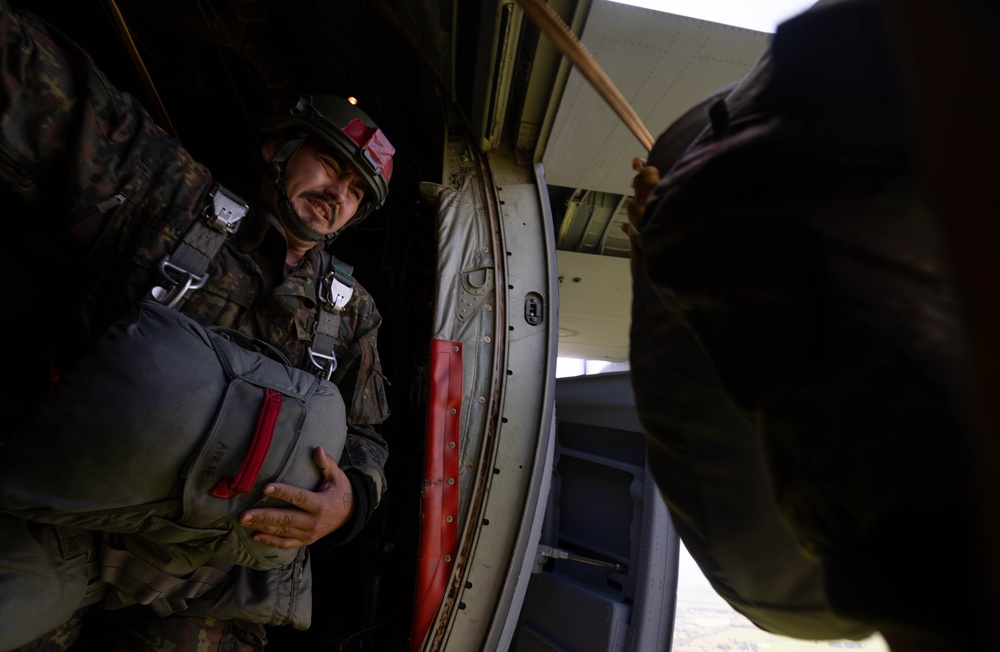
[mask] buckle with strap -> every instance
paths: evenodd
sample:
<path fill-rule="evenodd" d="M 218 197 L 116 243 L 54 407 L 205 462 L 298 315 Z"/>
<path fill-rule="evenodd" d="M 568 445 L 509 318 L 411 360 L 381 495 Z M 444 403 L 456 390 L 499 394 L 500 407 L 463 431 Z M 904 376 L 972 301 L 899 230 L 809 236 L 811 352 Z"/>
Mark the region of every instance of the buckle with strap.
<path fill-rule="evenodd" d="M 188 292 L 202 288 L 209 277 L 207 273 L 196 275 L 189 271 L 172 263 L 168 254 L 160 263 L 159 268 L 162 276 L 168 280 L 168 287 L 157 286 L 152 289 L 153 298 L 158 302 L 170 308 L 174 308 Z"/>
<path fill-rule="evenodd" d="M 308 357 L 312 365 L 321 372 L 320 376 L 329 381 L 337 366 L 337 361 L 334 351 L 335 337 L 339 329 L 341 314 L 353 295 L 354 289 L 354 280 L 350 273 L 332 262 L 332 270 L 323 277 L 318 284 L 317 293 L 321 309 L 318 316 L 312 344 L 308 349 Z"/>
<path fill-rule="evenodd" d="M 211 260 L 229 235 L 236 231 L 242 219 L 248 211 L 248 205 L 239 197 L 220 184 L 216 184 L 209 193 L 209 203 L 204 212 L 204 220 L 193 223 L 172 255 L 165 256 L 158 267 L 166 283 L 153 288 L 151 294 L 156 301 L 171 308 L 176 307 L 189 291 L 201 288 L 208 279 L 207 270 Z"/>
<path fill-rule="evenodd" d="M 205 216 L 209 226 L 219 231 L 230 233 L 235 233 L 242 219 L 248 211 L 248 205 L 239 197 L 220 184 L 216 185 L 210 193 L 211 205 L 205 210 Z"/>
<path fill-rule="evenodd" d="M 321 281 L 318 290 L 320 300 L 326 309 L 338 312 L 342 311 L 352 297 L 354 278 L 334 264 L 332 269 Z"/>
<path fill-rule="evenodd" d="M 333 373 L 336 369 L 338 364 L 335 354 L 331 351 L 331 354 L 323 354 L 316 351 L 311 345 L 308 349 L 308 356 L 312 365 L 321 372 L 321 377 L 326 380 L 330 380 Z"/>

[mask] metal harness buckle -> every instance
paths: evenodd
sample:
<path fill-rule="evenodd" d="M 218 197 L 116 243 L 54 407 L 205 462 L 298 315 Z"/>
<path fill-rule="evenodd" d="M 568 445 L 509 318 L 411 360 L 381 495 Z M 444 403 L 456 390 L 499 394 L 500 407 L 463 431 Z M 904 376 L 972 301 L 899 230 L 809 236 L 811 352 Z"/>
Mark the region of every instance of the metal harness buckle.
<path fill-rule="evenodd" d="M 235 233 L 242 219 L 248 211 L 248 206 L 241 198 L 222 186 L 217 184 L 210 193 L 211 207 L 206 209 L 205 214 L 209 226 L 219 231 L 230 233 Z"/>
<path fill-rule="evenodd" d="M 353 296 L 353 277 L 333 264 L 333 269 L 321 279 L 317 293 L 323 309 L 331 312 L 338 316 L 338 324 L 340 314 Z M 322 371 L 325 379 L 329 380 L 338 365 L 333 350 L 329 354 L 316 352 L 313 347 L 309 347 L 308 354 L 310 362 L 317 368 Z M 331 342 L 336 333 L 330 333 Z"/>
<path fill-rule="evenodd" d="M 323 378 L 329 381 L 338 364 L 336 358 L 332 351 L 329 355 L 316 352 L 312 347 L 308 347 L 308 356 L 310 361 L 315 367 L 323 372 Z"/>
<path fill-rule="evenodd" d="M 248 205 L 239 197 L 220 184 L 216 184 L 209 193 L 210 205 L 204 210 L 205 224 L 218 233 L 226 235 L 235 233 L 242 219 L 248 211 Z M 172 256 L 166 255 L 159 265 L 160 272 L 167 282 L 165 286 L 154 287 L 151 292 L 156 301 L 171 308 L 175 307 L 189 291 L 201 288 L 209 277 L 207 272 L 197 273 L 170 261 Z M 187 241 L 193 237 L 198 241 L 197 230 L 205 228 L 196 222 L 191 228 L 178 248 L 193 247 Z M 225 238 L 217 235 L 209 238 L 199 238 L 215 244 L 211 244 L 213 255 Z M 201 269 L 207 268 L 207 259 Z M 180 256 L 183 259 L 191 257 Z"/>
<path fill-rule="evenodd" d="M 170 308 L 174 307 L 189 291 L 200 289 L 208 279 L 209 274 L 196 275 L 170 262 L 170 257 L 166 255 L 159 265 L 160 273 L 170 282 L 169 289 L 161 286 L 154 287 L 152 291 L 153 297 L 160 303 Z M 173 274 L 177 275 L 181 280 L 176 279 Z"/>
<path fill-rule="evenodd" d="M 334 265 L 334 270 L 330 272 L 321 280 L 320 287 L 318 292 L 320 300 L 326 304 L 327 309 L 337 312 L 342 311 L 353 295 L 353 286 L 349 284 L 354 279 Z M 347 283 L 341 281 L 337 276 L 342 276 L 349 282 Z"/>

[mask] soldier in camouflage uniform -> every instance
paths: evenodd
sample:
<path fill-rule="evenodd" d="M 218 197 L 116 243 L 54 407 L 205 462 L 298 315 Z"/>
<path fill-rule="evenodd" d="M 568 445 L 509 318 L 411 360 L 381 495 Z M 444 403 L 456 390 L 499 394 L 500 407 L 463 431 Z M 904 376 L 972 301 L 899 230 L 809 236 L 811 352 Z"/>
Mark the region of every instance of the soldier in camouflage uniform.
<path fill-rule="evenodd" d="M 880 1 L 826 0 L 780 26 L 769 50 L 747 78 L 706 101 L 662 134 L 646 161 L 634 161 L 636 201 L 628 230 L 633 242 L 632 378 L 640 417 L 649 437 L 650 463 L 682 538 L 719 594 L 764 630 L 805 639 L 860 638 L 879 630 L 894 650 L 970 650 L 988 647 L 983 617 L 991 592 L 980 569 L 987 566 L 975 517 L 976 490 L 972 427 L 967 409 L 973 392 L 965 313 L 940 222 L 922 194 L 910 139 L 912 115 Z"/>
<path fill-rule="evenodd" d="M 13 396 L 5 396 L 6 427 L 13 427 L 50 380 L 71 369 L 75 357 L 163 280 L 157 266 L 174 249 L 193 221 L 201 219 L 216 180 L 174 139 L 165 134 L 136 99 L 115 89 L 80 48 L 29 17 L 16 14 L 0 0 L 3 78 L 0 87 L 0 176 L 33 224 L 53 246 L 35 247 L 30 236 L 11 268 L 44 267 L 65 271 L 57 307 L 42 308 L 37 316 L 43 334 L 48 322 L 57 336 L 40 348 L 44 354 L 14 359 L 25 368 L 8 369 L 8 376 L 22 379 Z M 181 304 L 180 311 L 202 324 L 233 329 L 271 344 L 296 366 L 311 368 L 307 355 L 318 316 L 314 302 L 321 249 L 344 227 L 366 217 L 384 201 L 392 168 L 392 147 L 368 117 L 338 97 L 306 96 L 296 112 L 272 123 L 261 153 L 268 173 L 240 195 L 251 204 L 247 216 L 211 262 L 207 283 Z M 365 525 L 385 491 L 386 444 L 376 428 L 389 416 L 377 346 L 381 317 L 370 294 L 359 283 L 341 317 L 334 350 L 338 364 L 332 376 L 347 406 L 348 434 L 340 464 L 318 450 L 315 457 L 326 481 L 318 491 L 276 484 L 271 495 L 289 503 L 289 508 L 249 510 L 242 519 L 258 540 L 282 548 L 302 548 L 320 540 L 337 545 L 351 539 Z M 284 576 L 235 566 L 225 595 L 211 603 L 162 620 L 140 613 L 120 649 L 261 649 L 266 642 L 264 624 L 308 623 L 308 600 L 298 600 L 297 592 L 308 591 L 299 562 Z M 29 645 L 29 649 L 66 649 L 77 639 L 81 617 L 79 613 L 60 630 Z M 292 604 L 283 612 L 274 610 L 260 595 L 278 591 Z"/>

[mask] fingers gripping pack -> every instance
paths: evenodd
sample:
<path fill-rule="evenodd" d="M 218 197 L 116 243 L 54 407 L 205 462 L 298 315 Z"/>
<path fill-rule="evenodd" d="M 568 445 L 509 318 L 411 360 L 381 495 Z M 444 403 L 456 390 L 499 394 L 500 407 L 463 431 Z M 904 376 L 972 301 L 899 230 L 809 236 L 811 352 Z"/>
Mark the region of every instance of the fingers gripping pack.
<path fill-rule="evenodd" d="M 312 455 L 316 446 L 338 460 L 346 437 L 346 412 L 339 390 L 329 381 L 233 343 L 226 335 L 206 329 L 177 311 L 147 300 L 128 318 L 117 323 L 82 360 L 79 371 L 59 384 L 24 426 L 0 447 L 0 511 L 30 521 L 120 534 L 118 540 L 131 541 L 128 552 L 154 573 L 158 569 L 182 579 L 208 563 L 226 562 L 265 570 L 293 563 L 298 551 L 273 548 L 254 542 L 251 531 L 238 524 L 239 515 L 250 507 L 286 505 L 263 495 L 263 487 L 272 480 L 304 488 L 317 488 L 323 479 Z M 151 603 L 159 594 L 142 598 L 135 587 L 124 587 L 137 601 Z M 186 588 L 188 598 L 199 591 Z"/>

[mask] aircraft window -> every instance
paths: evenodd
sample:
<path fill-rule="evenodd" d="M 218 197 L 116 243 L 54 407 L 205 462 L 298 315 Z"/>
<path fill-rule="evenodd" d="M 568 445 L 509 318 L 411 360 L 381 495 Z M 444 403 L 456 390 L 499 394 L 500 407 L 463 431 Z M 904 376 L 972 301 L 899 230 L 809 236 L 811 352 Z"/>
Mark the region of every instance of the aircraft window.
<path fill-rule="evenodd" d="M 558 378 L 601 373 L 607 373 L 619 371 L 627 371 L 629 368 L 629 362 L 613 362 L 605 360 L 598 360 L 562 357 L 557 357 L 556 377 Z"/>

